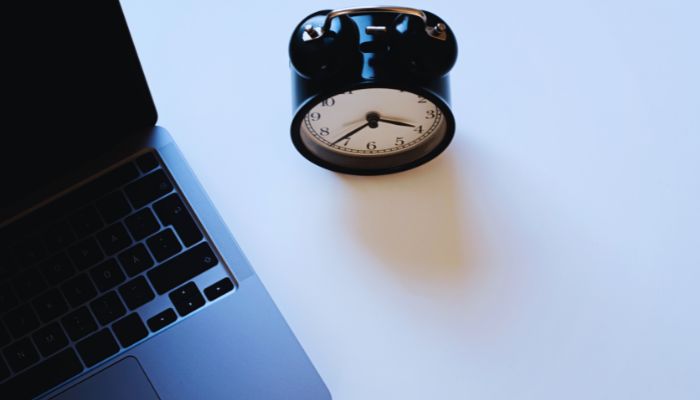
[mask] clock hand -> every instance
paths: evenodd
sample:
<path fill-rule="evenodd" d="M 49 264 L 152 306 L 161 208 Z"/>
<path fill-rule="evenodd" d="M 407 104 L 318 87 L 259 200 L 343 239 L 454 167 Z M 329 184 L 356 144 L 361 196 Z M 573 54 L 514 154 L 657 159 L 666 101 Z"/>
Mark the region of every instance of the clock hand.
<path fill-rule="evenodd" d="M 337 144 L 337 143 L 350 137 L 361 130 L 369 126 L 369 122 L 367 122 L 359 127 L 344 135 L 340 138 L 331 144 L 333 145 Z"/>
<path fill-rule="evenodd" d="M 336 141 L 331 144 L 334 145 L 343 140 L 347 139 L 361 130 L 368 126 L 373 129 L 378 127 L 378 121 L 380 121 L 380 117 L 378 113 L 374 112 L 368 112 L 366 117 L 367 122 L 361 126 L 344 135 Z"/>
<path fill-rule="evenodd" d="M 413 125 L 406 123 L 398 121 L 384 119 L 382 118 L 381 118 L 377 121 L 390 124 L 399 125 L 397 126 L 415 127 L 415 125 Z"/>

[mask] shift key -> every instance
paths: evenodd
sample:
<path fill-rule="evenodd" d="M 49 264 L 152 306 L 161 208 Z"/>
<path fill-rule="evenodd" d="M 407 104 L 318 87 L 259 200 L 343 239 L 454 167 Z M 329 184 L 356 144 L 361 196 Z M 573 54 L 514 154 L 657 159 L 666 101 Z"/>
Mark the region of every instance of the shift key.
<path fill-rule="evenodd" d="M 148 272 L 148 276 L 155 290 L 161 295 L 183 284 L 214 266 L 218 263 L 217 259 L 208 243 L 204 242 L 166 262 Z"/>

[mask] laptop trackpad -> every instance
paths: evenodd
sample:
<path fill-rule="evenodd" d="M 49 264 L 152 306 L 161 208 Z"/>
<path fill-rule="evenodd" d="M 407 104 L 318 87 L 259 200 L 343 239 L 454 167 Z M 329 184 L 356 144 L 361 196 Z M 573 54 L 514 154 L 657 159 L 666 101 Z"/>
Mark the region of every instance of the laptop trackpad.
<path fill-rule="evenodd" d="M 121 400 L 125 399 L 134 400 L 159 400 L 158 396 L 137 360 L 133 357 L 127 357 L 95 375 L 83 381 L 52 398 L 56 400 L 76 400 L 80 399 Z"/>

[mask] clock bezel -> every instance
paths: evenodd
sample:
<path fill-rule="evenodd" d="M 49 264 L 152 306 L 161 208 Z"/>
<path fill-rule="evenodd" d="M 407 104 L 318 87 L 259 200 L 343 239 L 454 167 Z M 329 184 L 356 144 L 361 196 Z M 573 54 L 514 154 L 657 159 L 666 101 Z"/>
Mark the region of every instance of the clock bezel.
<path fill-rule="evenodd" d="M 428 162 L 436 157 L 446 149 L 454 137 L 455 127 L 454 117 L 447 101 L 432 91 L 424 87 L 417 85 L 389 83 L 372 81 L 357 83 L 340 87 L 333 90 L 320 91 L 306 99 L 298 108 L 292 121 L 291 130 L 291 136 L 294 146 L 306 159 L 319 166 L 336 172 L 357 175 L 377 175 L 393 173 L 411 169 Z M 438 107 L 444 118 L 444 132 L 435 133 L 433 139 L 427 139 L 424 144 L 401 152 L 369 157 L 338 153 L 333 154 L 334 161 L 319 156 L 312 148 L 311 137 L 305 140 L 304 135 L 301 131 L 301 125 L 306 115 L 312 108 L 325 99 L 350 91 L 370 88 L 383 88 L 407 91 L 426 98 Z M 319 149 L 323 146 L 316 144 Z"/>

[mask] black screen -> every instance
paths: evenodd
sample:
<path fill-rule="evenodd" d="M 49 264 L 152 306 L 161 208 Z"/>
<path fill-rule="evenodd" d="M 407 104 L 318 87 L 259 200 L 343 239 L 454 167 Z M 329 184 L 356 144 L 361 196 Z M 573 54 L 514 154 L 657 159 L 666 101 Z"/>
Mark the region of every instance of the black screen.
<path fill-rule="evenodd" d="M 118 1 L 106 0 L 76 1 L 14 2 L 22 5 L 2 6 L 2 58 L 3 70 L 1 94 L 5 105 L 3 111 L 0 150 L 0 172 L 2 180 L 0 206 L 4 210 L 27 194 L 118 143 L 129 135 L 156 124 L 156 112 Z"/>

